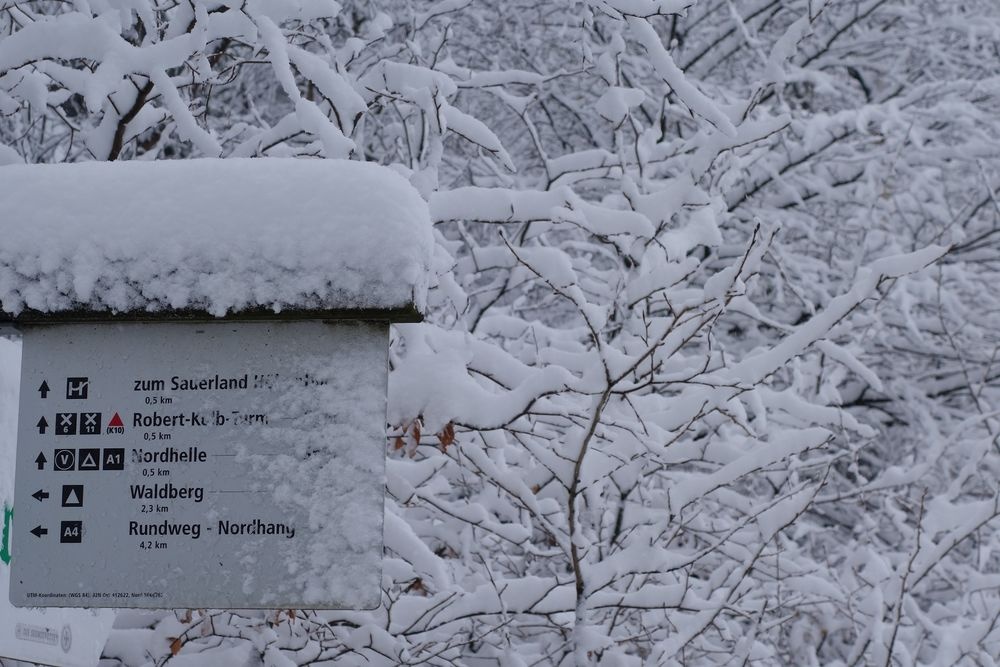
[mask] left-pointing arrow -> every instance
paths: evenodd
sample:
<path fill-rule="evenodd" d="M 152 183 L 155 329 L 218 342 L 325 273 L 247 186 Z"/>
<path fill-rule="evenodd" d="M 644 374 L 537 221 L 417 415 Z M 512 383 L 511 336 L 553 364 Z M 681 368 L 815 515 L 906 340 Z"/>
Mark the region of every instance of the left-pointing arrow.
<path fill-rule="evenodd" d="M 29 532 L 39 538 L 43 536 L 48 534 L 48 530 L 40 526 L 37 526 Z"/>
<path fill-rule="evenodd" d="M 46 456 L 45 458 L 44 453 L 40 452 L 36 458 L 35 461 L 37 465 L 37 469 L 40 470 L 44 469 L 44 466 L 47 461 Z"/>
<path fill-rule="evenodd" d="M 36 425 L 38 429 L 40 434 L 44 434 L 48 426 L 48 422 L 46 420 L 44 416 L 39 419 Z"/>
<path fill-rule="evenodd" d="M 41 489 L 32 494 L 32 498 L 33 497 L 40 502 L 50 497 L 50 494 Z"/>

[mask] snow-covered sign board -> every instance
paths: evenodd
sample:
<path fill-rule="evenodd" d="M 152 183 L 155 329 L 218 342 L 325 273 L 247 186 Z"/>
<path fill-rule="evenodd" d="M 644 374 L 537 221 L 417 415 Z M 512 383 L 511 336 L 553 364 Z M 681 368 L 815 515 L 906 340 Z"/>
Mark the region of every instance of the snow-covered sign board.
<path fill-rule="evenodd" d="M 425 204 L 400 176 L 373 165 L 324 161 L 257 160 L 6 168 L 0 193 L 16 213 L 0 223 L 0 234 L 14 240 L 0 249 L 0 302 L 23 340 L 13 536 L 19 547 L 12 564 L 10 601 L 23 606 L 280 608 L 371 608 L 380 597 L 388 322 L 415 319 L 422 308 L 432 245 Z M 44 190 L 59 194 L 57 203 L 38 199 Z M 118 205 L 113 192 L 131 193 Z"/>
<path fill-rule="evenodd" d="M 303 322 L 243 322 L 228 324 L 78 324 L 24 329 L 15 497 L 18 556 L 14 563 L 10 598 L 19 605 L 177 607 L 373 607 L 378 603 L 380 577 L 387 336 L 386 327 L 379 324 Z"/>

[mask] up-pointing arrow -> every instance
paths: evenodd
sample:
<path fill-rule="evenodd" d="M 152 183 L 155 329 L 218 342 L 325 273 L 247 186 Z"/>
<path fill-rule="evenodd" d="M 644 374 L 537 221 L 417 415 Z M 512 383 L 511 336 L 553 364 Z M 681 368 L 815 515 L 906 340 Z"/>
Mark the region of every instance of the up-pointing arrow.
<path fill-rule="evenodd" d="M 30 531 L 30 532 L 37 537 L 40 538 L 44 535 L 48 535 L 48 530 L 40 526 L 37 526 Z"/>
<path fill-rule="evenodd" d="M 42 399 L 47 398 L 47 394 L 49 393 L 50 389 L 46 381 L 43 381 L 38 389 Z"/>
<path fill-rule="evenodd" d="M 32 494 L 32 498 L 33 497 L 40 502 L 50 497 L 50 494 L 41 489 Z"/>
<path fill-rule="evenodd" d="M 41 451 L 36 458 L 35 461 L 37 465 L 37 469 L 40 470 L 44 469 L 44 466 L 47 460 L 43 453 Z"/>
<path fill-rule="evenodd" d="M 44 434 L 48 426 L 48 423 L 44 416 L 39 419 L 36 425 L 38 429 L 40 434 Z"/>

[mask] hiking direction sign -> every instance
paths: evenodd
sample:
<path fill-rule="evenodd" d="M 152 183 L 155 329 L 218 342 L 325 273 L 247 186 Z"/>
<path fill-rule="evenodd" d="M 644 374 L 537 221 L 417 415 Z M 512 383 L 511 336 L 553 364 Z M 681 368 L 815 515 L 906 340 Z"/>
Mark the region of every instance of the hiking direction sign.
<path fill-rule="evenodd" d="M 4 166 L 0 266 L 0 334 L 20 336 L 23 349 L 19 403 L 10 599 L 17 606 L 355 609 L 376 607 L 381 598 L 389 323 L 422 321 L 438 260 L 428 204 L 406 178 L 385 166 L 352 160 L 225 158 Z"/>
<path fill-rule="evenodd" d="M 13 563 L 9 598 L 17 606 L 201 608 L 371 608 L 380 600 L 388 332 L 387 323 L 298 321 L 272 322 L 123 323 L 39 325 L 22 327 L 23 349 L 13 532 L 17 550 Z"/>

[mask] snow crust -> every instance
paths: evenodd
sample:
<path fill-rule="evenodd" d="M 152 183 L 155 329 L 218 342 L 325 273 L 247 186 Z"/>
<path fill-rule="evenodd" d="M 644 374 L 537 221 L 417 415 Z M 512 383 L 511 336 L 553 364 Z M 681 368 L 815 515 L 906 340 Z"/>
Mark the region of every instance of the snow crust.
<path fill-rule="evenodd" d="M 426 203 L 401 175 L 376 164 L 342 160 L 272 159 L 200 160 L 5 166 L 0 169 L 0 301 L 3 311 L 15 316 L 28 309 L 51 313 L 79 309 L 118 312 L 193 309 L 219 316 L 247 309 L 387 309 L 414 306 L 423 311 L 433 242 Z"/>

